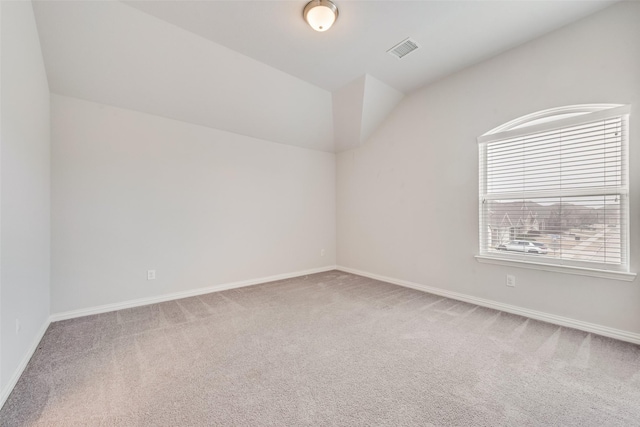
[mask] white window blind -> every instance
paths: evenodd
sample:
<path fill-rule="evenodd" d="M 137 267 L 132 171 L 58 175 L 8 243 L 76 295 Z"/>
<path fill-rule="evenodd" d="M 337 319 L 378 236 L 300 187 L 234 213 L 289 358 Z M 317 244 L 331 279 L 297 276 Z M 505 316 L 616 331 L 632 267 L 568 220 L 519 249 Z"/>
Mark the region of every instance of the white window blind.
<path fill-rule="evenodd" d="M 521 120 L 516 128 L 480 137 L 480 255 L 489 255 L 555 264 L 628 271 L 628 172 L 627 167 L 628 107 L 615 107 L 566 117 L 566 107 L 560 120 L 550 116 L 529 126 Z"/>

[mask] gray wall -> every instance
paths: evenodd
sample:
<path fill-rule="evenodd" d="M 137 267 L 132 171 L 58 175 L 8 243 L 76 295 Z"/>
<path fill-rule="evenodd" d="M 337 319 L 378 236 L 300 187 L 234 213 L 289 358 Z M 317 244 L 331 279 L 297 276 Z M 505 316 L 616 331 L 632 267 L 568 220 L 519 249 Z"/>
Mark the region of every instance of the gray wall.
<path fill-rule="evenodd" d="M 375 134 L 360 148 L 340 153 L 337 158 L 337 225 L 339 265 L 521 307 L 634 332 L 640 332 L 640 281 L 625 282 L 534 270 L 480 264 L 473 258 L 478 250 L 478 153 L 476 137 L 501 124 L 528 113 L 559 106 L 589 103 L 632 104 L 630 127 L 631 233 L 631 270 L 637 273 L 640 268 L 640 81 L 640 2 L 623 2 L 548 35 L 460 72 L 424 88 L 405 99 Z M 517 282 L 516 288 L 505 287 L 505 274 L 515 274 Z"/>
<path fill-rule="evenodd" d="M 52 312 L 56 313 L 207 287 L 215 285 L 335 265 L 335 155 L 261 140 L 146 114 L 52 94 Z M 157 280 L 146 281 L 147 269 L 157 270 Z"/>
<path fill-rule="evenodd" d="M 32 346 L 48 319 L 50 302 L 49 293 L 50 209 L 49 92 L 31 2 L 1 2 L 1 55 L 0 156 L 0 269 L 1 377 L 0 384 L 3 391 Z M 21 330 L 16 334 L 16 318 L 21 322 Z"/>

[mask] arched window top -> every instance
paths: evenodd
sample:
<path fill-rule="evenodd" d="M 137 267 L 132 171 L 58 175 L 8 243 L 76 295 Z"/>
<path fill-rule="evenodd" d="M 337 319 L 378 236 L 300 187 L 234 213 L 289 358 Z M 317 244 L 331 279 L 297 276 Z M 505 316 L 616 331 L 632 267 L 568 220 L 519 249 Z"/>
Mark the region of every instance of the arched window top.
<path fill-rule="evenodd" d="M 525 128 L 527 127 L 583 115 L 623 107 L 623 104 L 583 104 L 581 105 L 575 105 L 552 108 L 528 114 L 512 120 L 493 129 L 485 133 L 483 136 L 492 135 L 512 130 Z"/>
<path fill-rule="evenodd" d="M 508 260 L 538 265 L 595 270 L 608 272 L 625 273 L 620 278 L 632 280 L 635 275 L 629 273 L 629 208 L 628 119 L 631 109 L 629 105 L 605 104 L 567 106 L 540 111 L 526 115 L 495 128 L 478 138 L 479 148 L 480 257 Z"/>

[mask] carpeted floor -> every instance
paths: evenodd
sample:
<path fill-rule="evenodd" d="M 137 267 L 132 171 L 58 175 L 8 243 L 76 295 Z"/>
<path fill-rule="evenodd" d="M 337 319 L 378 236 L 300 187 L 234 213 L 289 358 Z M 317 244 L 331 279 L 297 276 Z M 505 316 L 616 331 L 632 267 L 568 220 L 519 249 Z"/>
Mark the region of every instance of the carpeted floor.
<path fill-rule="evenodd" d="M 418 426 L 636 426 L 640 425 L 640 347 L 595 335 L 547 324 L 345 273 L 335 271 L 180 300 L 54 323 L 48 330 L 40 346 L 0 414 L 0 426 L 261 426 L 265 425 Z"/>

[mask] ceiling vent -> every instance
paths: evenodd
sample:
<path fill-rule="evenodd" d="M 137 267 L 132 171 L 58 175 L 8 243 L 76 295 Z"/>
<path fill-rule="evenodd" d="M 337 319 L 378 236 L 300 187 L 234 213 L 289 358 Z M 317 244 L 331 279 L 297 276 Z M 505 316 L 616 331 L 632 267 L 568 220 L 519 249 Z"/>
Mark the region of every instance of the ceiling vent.
<path fill-rule="evenodd" d="M 390 49 L 387 52 L 399 59 L 403 58 L 403 57 L 417 49 L 419 47 L 417 43 L 413 40 L 411 38 L 407 38 Z"/>

